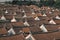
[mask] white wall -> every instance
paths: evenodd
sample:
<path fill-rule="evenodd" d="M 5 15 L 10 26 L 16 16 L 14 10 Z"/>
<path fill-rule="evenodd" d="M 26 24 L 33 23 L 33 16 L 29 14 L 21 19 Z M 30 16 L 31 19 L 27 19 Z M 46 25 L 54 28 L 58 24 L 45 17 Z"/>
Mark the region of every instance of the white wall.
<path fill-rule="evenodd" d="M 12 0 L 0 0 L 0 2 L 10 1 L 14 1 Z M 41 1 L 39 0 L 30 0 L 33 1 Z M 25 0 L 21 0 L 23 1 Z"/>
<path fill-rule="evenodd" d="M 0 2 L 11 1 L 13 0 L 0 0 Z"/>

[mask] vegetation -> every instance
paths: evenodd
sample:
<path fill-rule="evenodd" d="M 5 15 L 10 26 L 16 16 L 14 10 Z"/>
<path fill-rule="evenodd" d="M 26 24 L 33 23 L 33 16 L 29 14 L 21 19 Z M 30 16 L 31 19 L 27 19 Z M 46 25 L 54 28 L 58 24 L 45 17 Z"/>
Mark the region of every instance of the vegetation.
<path fill-rule="evenodd" d="M 60 8 L 60 0 L 56 0 L 55 4 L 52 6 L 59 8 Z"/>
<path fill-rule="evenodd" d="M 60 8 L 60 0 L 56 0 L 56 2 L 53 0 L 43 1 L 45 0 L 40 0 L 40 2 L 39 3 L 35 1 L 19 1 L 7 2 L 5 3 L 11 3 L 9 4 L 13 3 L 12 4 L 24 5 L 32 5 L 30 4 L 35 5 L 36 5 L 40 7 L 41 6 L 45 5 L 46 6 L 53 6 L 59 8 Z"/>

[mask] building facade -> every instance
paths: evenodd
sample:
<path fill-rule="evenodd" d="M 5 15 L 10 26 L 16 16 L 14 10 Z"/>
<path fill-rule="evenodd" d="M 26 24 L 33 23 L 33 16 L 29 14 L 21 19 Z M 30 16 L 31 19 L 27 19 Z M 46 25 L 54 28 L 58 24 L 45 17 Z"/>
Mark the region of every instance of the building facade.
<path fill-rule="evenodd" d="M 40 0 L 0 0 L 0 2 L 12 1 L 42 1 Z M 49 1 L 47 0 L 41 0 L 44 1 Z M 55 1 L 57 0 L 53 0 Z"/>
<path fill-rule="evenodd" d="M 12 1 L 14 0 L 0 0 L 0 2 Z"/>

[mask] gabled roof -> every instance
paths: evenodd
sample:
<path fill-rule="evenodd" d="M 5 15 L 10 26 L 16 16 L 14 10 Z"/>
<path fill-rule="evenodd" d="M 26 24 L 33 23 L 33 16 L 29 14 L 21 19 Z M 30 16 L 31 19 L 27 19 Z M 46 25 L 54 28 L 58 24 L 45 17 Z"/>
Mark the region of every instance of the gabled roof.
<path fill-rule="evenodd" d="M 40 20 L 37 16 L 34 20 Z"/>
<path fill-rule="evenodd" d="M 4 28 L 0 28 L 0 34 L 6 34 L 7 32 L 7 30 L 3 27 Z"/>
<path fill-rule="evenodd" d="M 10 24 L 14 25 L 12 26 L 17 26 L 18 27 L 23 26 L 23 22 L 14 22 Z"/>
<path fill-rule="evenodd" d="M 54 17 L 57 19 L 60 19 L 60 17 L 58 16 Z"/>
<path fill-rule="evenodd" d="M 50 9 L 50 7 L 47 8 Z"/>
<path fill-rule="evenodd" d="M 32 12 L 32 14 L 35 14 L 35 12 Z"/>
<path fill-rule="evenodd" d="M 24 39 L 29 40 L 35 40 L 35 38 L 30 34 Z"/>
<path fill-rule="evenodd" d="M 26 20 L 24 23 L 24 26 L 30 26 L 28 22 Z"/>
<path fill-rule="evenodd" d="M 29 33 L 30 29 L 28 27 L 26 28 L 22 28 L 22 31 L 25 33 Z"/>
<path fill-rule="evenodd" d="M 0 20 L 6 20 L 5 16 L 3 15 Z"/>
<path fill-rule="evenodd" d="M 26 16 L 28 15 L 24 14 L 23 18 L 28 17 Z"/>
<path fill-rule="evenodd" d="M 22 35 L 24 34 L 19 34 L 17 35 L 8 36 L 4 37 L 1 37 L 0 40 L 25 40 L 24 36 Z"/>
<path fill-rule="evenodd" d="M 43 16 L 47 16 L 44 12 Z"/>
<path fill-rule="evenodd" d="M 52 14 L 51 10 L 49 13 L 50 14 Z"/>
<path fill-rule="evenodd" d="M 49 22 L 49 24 L 56 24 L 54 20 L 52 18 Z"/>
<path fill-rule="evenodd" d="M 14 16 L 12 20 L 10 21 L 12 22 L 17 22 L 17 21 Z"/>
<path fill-rule="evenodd" d="M 59 9 L 56 9 L 56 11 L 59 11 Z"/>
<path fill-rule="evenodd" d="M 33 34 L 33 32 L 41 32 L 41 29 L 40 28 L 36 26 L 32 26 L 31 28 L 30 26 L 30 30 Z"/>
<path fill-rule="evenodd" d="M 23 13 L 25 13 L 25 10 L 22 10 Z"/>
<path fill-rule="evenodd" d="M 56 10 L 52 9 L 53 12 Z"/>
<path fill-rule="evenodd" d="M 51 32 L 57 30 L 59 27 L 59 25 L 47 24 L 45 24 L 45 28 L 49 31 L 47 32 Z"/>
<path fill-rule="evenodd" d="M 48 32 L 48 31 L 44 25 L 42 24 L 40 27 L 40 29 L 44 32 Z"/>
<path fill-rule="evenodd" d="M 17 15 L 17 13 L 15 11 L 13 15 Z"/>
<path fill-rule="evenodd" d="M 34 40 L 50 40 L 51 38 L 50 39 L 51 34 L 49 37 L 49 34 L 36 34 L 32 36 L 36 39 Z"/>
<path fill-rule="evenodd" d="M 8 35 L 14 34 L 12 35 L 16 34 L 13 28 L 10 28 L 8 31 Z"/>
<path fill-rule="evenodd" d="M 5 13 L 7 14 L 8 12 L 6 9 Z"/>

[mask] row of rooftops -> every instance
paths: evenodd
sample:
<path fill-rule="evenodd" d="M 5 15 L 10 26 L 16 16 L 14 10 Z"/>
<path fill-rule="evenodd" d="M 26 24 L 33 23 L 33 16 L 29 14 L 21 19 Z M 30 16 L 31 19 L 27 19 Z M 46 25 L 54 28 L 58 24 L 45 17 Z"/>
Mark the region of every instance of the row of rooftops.
<path fill-rule="evenodd" d="M 23 34 L 24 38 L 27 37 L 29 34 L 32 34 L 32 36 L 35 35 L 39 34 L 40 36 L 41 34 L 52 34 L 51 36 L 53 35 L 53 33 L 60 32 L 58 28 L 58 26 L 55 27 L 55 26 L 51 28 L 50 27 L 46 27 L 46 29 L 51 30 L 49 32 L 42 32 L 42 30 L 39 27 L 26 27 L 26 28 L 9 28 L 9 27 L 5 28 L 3 27 L 3 28 L 0 28 L 0 38 L 3 38 L 8 36 L 8 37 L 12 37 L 13 35 L 20 35 L 20 34 Z M 59 34 L 55 34 L 60 36 Z M 6 34 L 8 32 L 8 34 Z M 12 32 L 12 34 L 10 32 Z M 35 38 L 36 36 L 34 36 Z M 41 36 L 39 37 L 40 38 Z M 19 40 L 19 37 L 18 40 Z M 57 28 L 56 28 L 57 27 Z M 17 33 L 17 34 L 16 34 Z M 38 37 L 38 36 L 37 37 Z M 55 37 L 55 36 L 54 36 Z M 58 37 L 58 36 L 57 37 Z M 42 37 L 43 38 L 43 37 Z M 48 38 L 48 37 L 47 37 Z M 40 40 L 40 39 L 39 39 Z"/>
<path fill-rule="evenodd" d="M 0 40 L 55 40 L 60 39 L 60 10 L 56 8 L 44 6 L 42 7 L 38 7 L 34 5 L 26 6 L 28 5 L 21 5 L 23 6 L 15 5 L 0 5 L 0 13 L 1 11 L 0 16 Z"/>
<path fill-rule="evenodd" d="M 25 33 L 22 33 L 22 31 L 21 30 L 19 34 L 14 34 L 14 35 L 11 34 L 11 35 L 4 35 L 2 34 L 3 36 L 0 35 L 0 39 L 3 40 L 5 39 L 8 40 L 9 37 L 9 40 L 11 40 L 10 38 L 12 38 L 12 40 L 16 40 L 17 39 L 17 40 L 26 40 L 26 39 L 29 39 L 29 38 L 32 40 L 33 40 L 33 37 L 35 40 L 37 40 L 37 39 L 40 40 L 41 39 L 41 40 L 43 39 L 43 40 L 45 39 L 45 40 L 50 40 L 50 39 L 53 40 L 53 39 L 59 39 L 60 38 L 60 31 L 59 30 L 55 30 L 51 32 L 45 32 L 44 33 L 39 31 L 39 32 L 29 32 L 29 33 L 27 33 L 25 32 Z M 27 28 L 24 30 L 23 31 L 27 31 Z M 12 28 L 10 30 L 12 30 Z M 6 32 L 5 30 L 4 31 Z M 29 36 L 29 35 L 31 35 Z M 24 36 L 22 37 L 22 36 Z M 50 36 L 48 37 L 48 36 Z M 19 37 L 21 37 L 19 38 Z M 21 35 L 22 34 L 22 35 Z M 17 37 L 17 38 L 16 37 Z M 31 37 L 31 38 L 30 38 Z M 47 39 L 48 38 L 48 39 Z"/>

